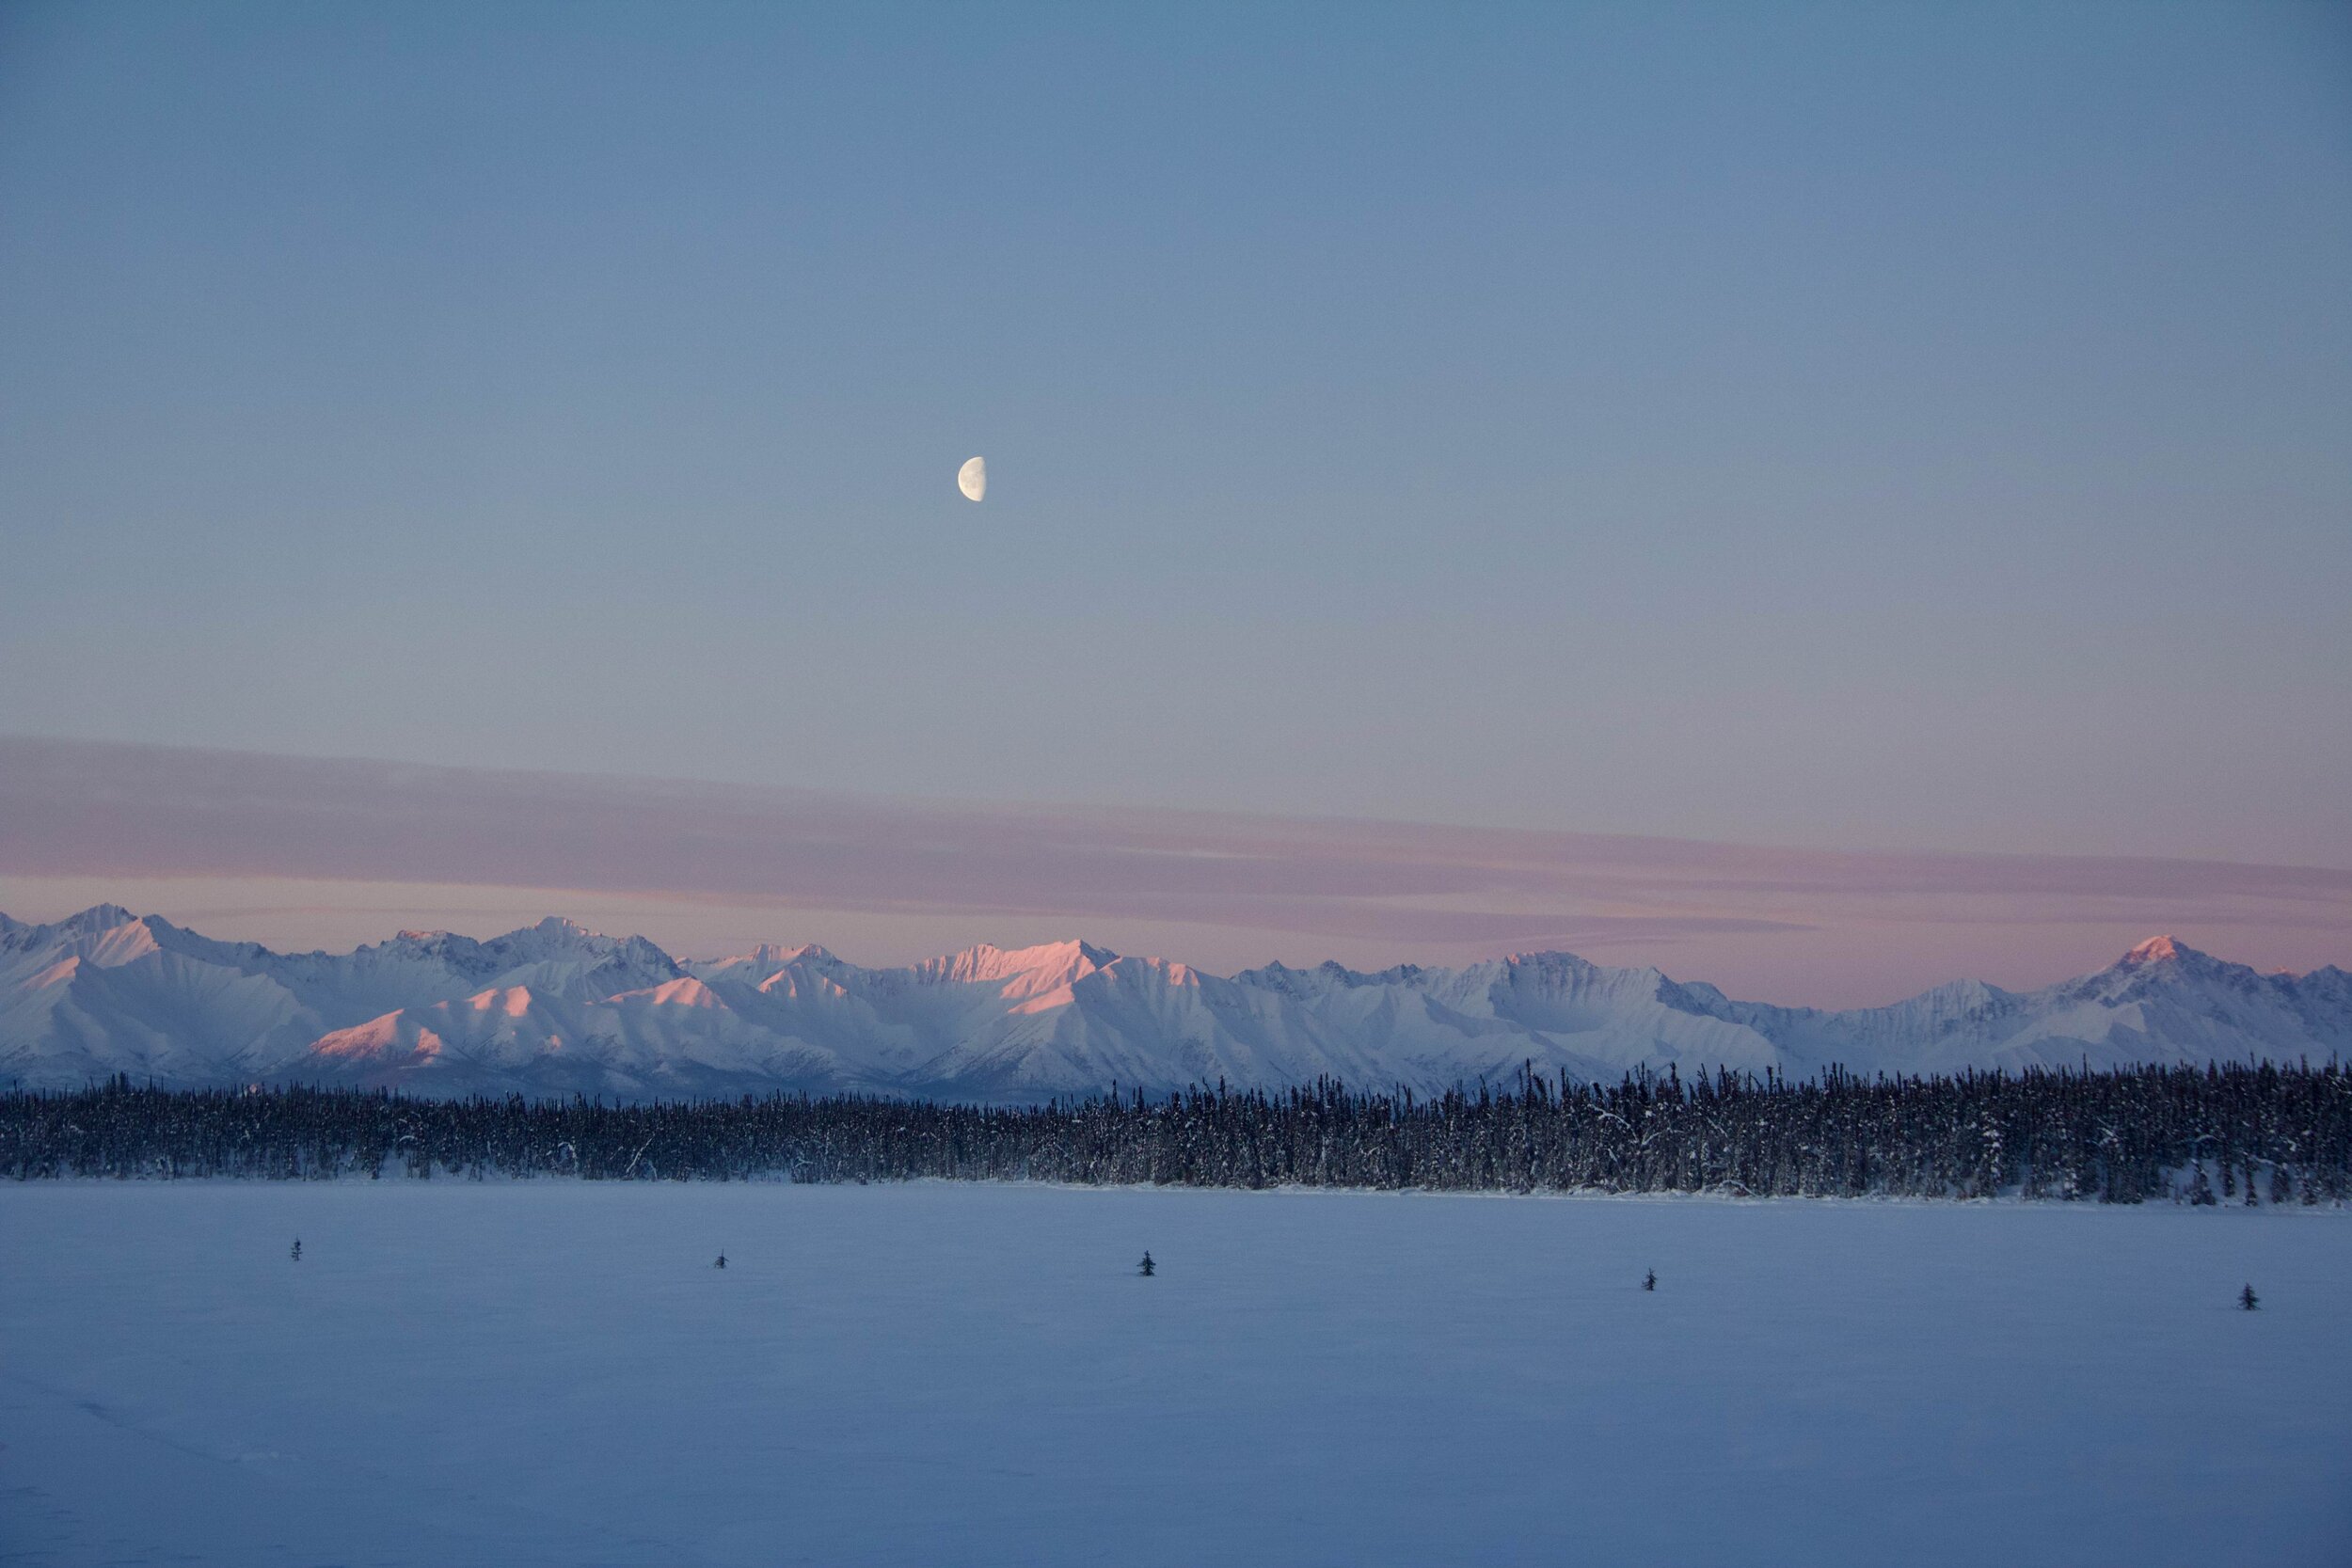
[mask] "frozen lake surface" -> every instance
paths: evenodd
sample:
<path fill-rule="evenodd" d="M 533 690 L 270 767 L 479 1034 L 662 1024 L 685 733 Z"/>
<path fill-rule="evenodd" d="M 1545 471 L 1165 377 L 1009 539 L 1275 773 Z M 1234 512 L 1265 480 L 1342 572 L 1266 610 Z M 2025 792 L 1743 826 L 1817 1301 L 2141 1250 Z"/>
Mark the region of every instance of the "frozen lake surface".
<path fill-rule="evenodd" d="M 0 1186 L 0 1559 L 13 1563 L 379 1564 L 1465 1564 L 1503 1563 L 2332 1565 L 2352 1562 L 2352 1214 L 2301 1211 L 1060 1189 L 944 1184 L 851 1186 L 383 1182 Z M 2233 1307 L 2250 1280 L 2264 1309 Z"/>

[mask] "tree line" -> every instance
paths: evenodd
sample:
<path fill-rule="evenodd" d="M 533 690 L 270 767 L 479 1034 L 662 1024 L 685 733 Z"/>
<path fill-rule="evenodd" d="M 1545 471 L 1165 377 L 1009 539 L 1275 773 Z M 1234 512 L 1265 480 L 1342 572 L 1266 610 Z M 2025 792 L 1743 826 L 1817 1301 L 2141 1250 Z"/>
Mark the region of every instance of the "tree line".
<path fill-rule="evenodd" d="M 535 1178 L 855 1182 L 934 1179 L 1258 1188 L 1286 1186 L 1515 1192 L 1717 1193 L 1733 1195 L 2335 1204 L 2352 1196 L 2352 1076 L 2333 1063 L 1913 1077 L 1632 1074 L 1612 1085 L 1564 1083 L 1525 1070 L 1513 1085 L 1429 1095 L 1356 1090 L 1332 1081 L 1277 1092 L 1201 1086 L 1156 1099 L 1136 1091 L 1009 1108 L 838 1095 L 643 1103 L 486 1098 L 427 1101 L 383 1091 L 300 1088 L 170 1092 L 118 1079 L 78 1091 L 0 1094 L 0 1175 L 39 1178 Z"/>

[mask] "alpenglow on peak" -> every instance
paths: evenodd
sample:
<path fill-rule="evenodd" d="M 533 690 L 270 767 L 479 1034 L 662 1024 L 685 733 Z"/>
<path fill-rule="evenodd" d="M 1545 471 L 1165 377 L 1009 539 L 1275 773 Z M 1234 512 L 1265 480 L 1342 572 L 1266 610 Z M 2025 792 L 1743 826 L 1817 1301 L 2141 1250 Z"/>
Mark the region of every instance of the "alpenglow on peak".
<path fill-rule="evenodd" d="M 1613 1082 L 1631 1070 L 1916 1073 L 2352 1056 L 2352 974 L 2262 974 L 2160 937 L 2139 943 L 2109 969 L 2030 992 L 1957 981 L 1888 1006 L 1833 1012 L 1737 1001 L 1711 985 L 1547 952 L 1452 968 L 1402 964 L 1374 973 L 1274 964 L 1225 977 L 1073 940 L 1009 950 L 984 944 L 908 967 L 863 968 L 816 947 L 765 946 L 714 961 L 679 961 L 644 937 L 612 938 L 556 918 L 495 938 L 412 934 L 344 954 L 278 954 L 254 943 L 216 942 L 159 918 L 103 906 L 42 926 L 0 917 L 0 1084 L 66 1089 L 121 1074 L 167 1086 L 218 1087 L 261 1083 L 390 1087 L 423 1095 L 589 1093 L 633 1100 L 770 1093 L 855 1093 L 1016 1104 L 1119 1089 L 1159 1095 L 1200 1085 L 1275 1090 L 1328 1081 L 1421 1093 L 1516 1083 L 1528 1070 L 1550 1080 Z"/>

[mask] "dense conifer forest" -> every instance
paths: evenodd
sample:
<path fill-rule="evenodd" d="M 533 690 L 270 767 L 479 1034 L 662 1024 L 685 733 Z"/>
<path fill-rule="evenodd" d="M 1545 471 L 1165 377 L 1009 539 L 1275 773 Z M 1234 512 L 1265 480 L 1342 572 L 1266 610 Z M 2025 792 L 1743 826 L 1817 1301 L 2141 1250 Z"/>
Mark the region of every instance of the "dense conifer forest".
<path fill-rule="evenodd" d="M 1354 1091 L 1334 1083 L 1277 1093 L 1204 1088 L 1152 1101 L 1135 1093 L 1020 1108 L 801 1096 L 653 1104 L 506 1100 L 429 1101 L 365 1091 L 168 1092 L 117 1081 L 79 1092 L 0 1095 L 0 1172 L 16 1179 L 109 1178 L 751 1180 L 844 1182 L 939 1179 L 1262 1188 L 1282 1186 L 1516 1192 L 1703 1192 L 1733 1195 L 2334 1204 L 2352 1196 L 2352 1075 L 2334 1064 L 1865 1079 L 1834 1071 L 1818 1080 L 1634 1075 L 1612 1086 L 1563 1085 L 1526 1073 L 1505 1092 L 1482 1087 L 1433 1098 Z"/>

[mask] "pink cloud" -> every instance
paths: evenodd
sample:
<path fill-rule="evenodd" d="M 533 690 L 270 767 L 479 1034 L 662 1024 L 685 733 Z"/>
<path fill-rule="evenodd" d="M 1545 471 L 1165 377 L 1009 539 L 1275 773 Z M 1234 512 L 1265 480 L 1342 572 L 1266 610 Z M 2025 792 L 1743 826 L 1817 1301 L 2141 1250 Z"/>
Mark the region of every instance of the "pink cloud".
<path fill-rule="evenodd" d="M 2211 926 L 2303 953 L 2352 932 L 2352 871 L 2182 860 L 1784 849 L 1656 838 L 1134 809 L 960 803 L 604 777 L 481 770 L 75 741 L 0 737 L 0 873 L 44 878 L 222 878 L 562 889 L 933 920 L 943 916 L 1248 929 L 1434 959 L 1541 946 L 1696 950 L 1756 970 L 1810 950 L 1890 951 L 1899 931 L 1923 947 L 1992 952 L 1981 942 L 1921 937 L 1935 927 L 2081 928 L 2089 942 Z"/>

